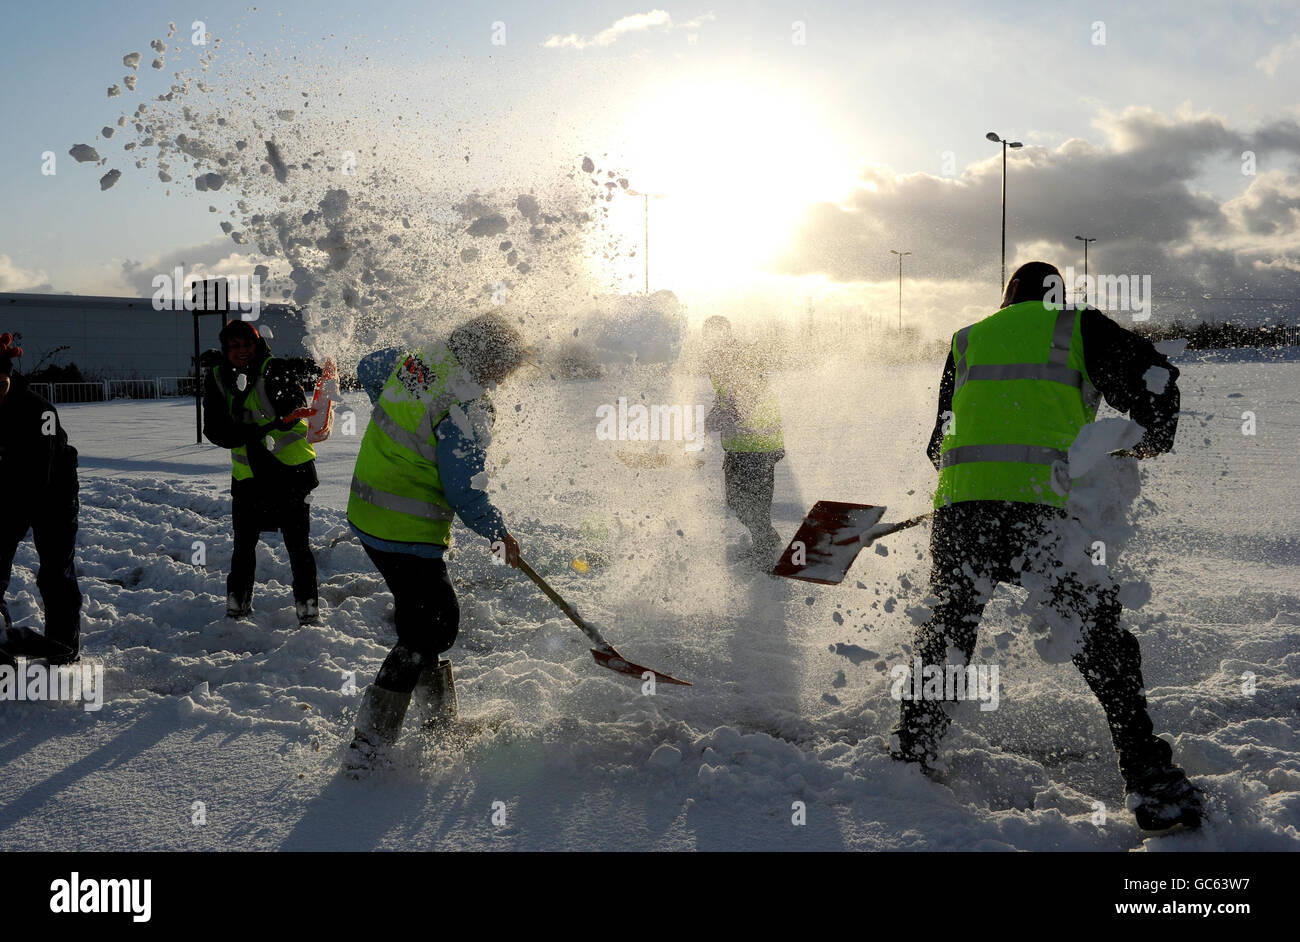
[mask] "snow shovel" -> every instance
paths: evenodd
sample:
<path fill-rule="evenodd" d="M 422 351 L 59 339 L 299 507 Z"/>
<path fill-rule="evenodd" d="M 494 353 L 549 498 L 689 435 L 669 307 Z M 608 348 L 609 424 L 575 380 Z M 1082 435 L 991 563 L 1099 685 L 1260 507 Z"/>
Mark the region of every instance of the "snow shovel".
<path fill-rule="evenodd" d="M 827 585 L 836 585 L 843 581 L 860 551 L 871 544 L 875 539 L 916 525 L 930 518 L 931 513 L 922 514 L 897 523 L 883 524 L 879 522 L 886 509 L 882 506 L 857 504 L 833 501 L 819 501 L 813 507 L 772 570 L 774 575 Z"/>
<path fill-rule="evenodd" d="M 628 661 L 607 642 L 596 627 L 587 622 L 536 572 L 521 557 L 518 561 L 518 566 L 569 619 L 597 646 L 591 649 L 595 661 L 600 665 L 621 674 L 640 677 L 648 671 L 660 683 L 689 686 L 694 684 Z"/>

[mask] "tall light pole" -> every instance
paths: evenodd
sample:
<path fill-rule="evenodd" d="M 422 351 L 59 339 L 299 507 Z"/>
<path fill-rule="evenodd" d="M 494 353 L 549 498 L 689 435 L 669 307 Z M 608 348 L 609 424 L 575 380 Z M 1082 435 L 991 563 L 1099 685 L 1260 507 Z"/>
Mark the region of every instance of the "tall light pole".
<path fill-rule="evenodd" d="M 1000 137 L 999 133 L 990 131 L 986 135 L 986 139 L 995 142 L 1000 142 L 1003 146 L 1002 199 L 1002 220 L 1001 224 L 1002 260 L 1002 266 L 1000 290 L 1004 289 L 1006 284 L 1005 257 L 1006 211 L 1007 148 L 1020 149 L 1023 145 L 1021 141 L 1010 142 Z"/>
<path fill-rule="evenodd" d="M 1074 238 L 1084 243 L 1085 255 L 1085 275 L 1084 298 L 1085 307 L 1088 302 L 1087 290 L 1088 282 L 1088 249 L 1089 243 L 1096 240 L 1096 238 L 1087 238 L 1076 235 Z"/>
<path fill-rule="evenodd" d="M 898 256 L 899 272 L 898 308 L 899 326 L 900 332 L 902 328 L 901 309 L 902 287 L 902 273 L 903 257 L 913 253 L 909 251 L 905 252 L 900 252 L 891 248 L 890 253 Z"/>
<path fill-rule="evenodd" d="M 653 196 L 659 199 L 666 194 L 652 194 L 639 192 L 629 188 L 625 191 L 630 195 L 643 197 L 644 203 L 644 279 L 644 294 L 649 295 L 649 199 Z"/>

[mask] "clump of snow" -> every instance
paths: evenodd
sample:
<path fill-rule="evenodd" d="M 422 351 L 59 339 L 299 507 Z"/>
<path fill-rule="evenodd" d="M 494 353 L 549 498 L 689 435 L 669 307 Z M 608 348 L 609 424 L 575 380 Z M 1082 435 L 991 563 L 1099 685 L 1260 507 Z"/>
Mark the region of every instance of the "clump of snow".
<path fill-rule="evenodd" d="M 1171 375 L 1169 370 L 1163 367 L 1152 365 L 1142 377 L 1149 392 L 1158 394 L 1163 393 L 1167 387 Z"/>
<path fill-rule="evenodd" d="M 121 171 L 113 168 L 100 178 L 99 183 L 101 190 L 106 190 L 114 186 L 121 176 Z"/>
<path fill-rule="evenodd" d="M 1062 612 L 1050 604 L 1059 583 L 1066 578 L 1082 586 L 1084 594 L 1095 601 L 1100 593 L 1118 588 L 1123 571 L 1120 567 L 1121 551 L 1135 534 L 1130 511 L 1140 492 L 1140 477 L 1137 459 L 1115 457 L 1110 453 L 1137 445 L 1144 433 L 1142 427 L 1125 418 L 1105 418 L 1084 426 L 1069 449 L 1067 516 L 1054 526 L 1050 539 L 1034 550 L 1032 558 L 1026 562 L 1023 580 L 1029 596 L 1021 609 L 1031 615 L 1030 631 L 1038 636 L 1034 644 L 1040 656 L 1049 663 L 1064 663 L 1078 653 L 1083 640 L 1083 621 L 1076 608 Z M 1143 578 L 1138 577 L 1124 590 L 1128 598 L 1137 599 L 1150 592 Z"/>
<path fill-rule="evenodd" d="M 466 229 L 467 234 L 477 238 L 494 236 L 499 235 L 507 231 L 508 225 L 506 218 L 502 215 L 494 213 L 476 218 Z"/>
<path fill-rule="evenodd" d="M 78 144 L 69 149 L 69 153 L 77 162 L 91 162 L 101 160 L 100 156 L 94 148 L 85 144 Z"/>
<path fill-rule="evenodd" d="M 123 57 L 122 62 L 124 66 L 133 70 L 137 68 L 141 59 L 141 54 L 138 52 L 131 52 Z"/>
<path fill-rule="evenodd" d="M 1085 425 L 1069 448 L 1068 455 L 1069 477 L 1073 480 L 1085 478 L 1094 467 L 1113 452 L 1130 448 L 1140 441 L 1144 433 L 1142 427 L 1129 420 L 1121 418 L 1105 418 Z"/>

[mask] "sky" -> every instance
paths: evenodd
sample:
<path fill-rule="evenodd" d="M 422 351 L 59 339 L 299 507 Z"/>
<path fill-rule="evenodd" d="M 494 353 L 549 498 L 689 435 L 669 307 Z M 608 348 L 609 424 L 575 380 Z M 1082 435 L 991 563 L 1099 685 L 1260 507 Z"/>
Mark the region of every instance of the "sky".
<path fill-rule="evenodd" d="M 1007 266 L 1036 258 L 1083 269 L 1080 235 L 1091 237 L 1090 272 L 1150 279 L 1157 317 L 1300 318 L 1300 294 L 1300 13 L 1295 3 L 909 3 L 526 3 L 318 2 L 229 4 L 51 2 L 8 9 L 0 50 L 6 93 L 0 101 L 0 290 L 148 296 L 153 277 L 181 262 L 198 271 L 241 273 L 262 262 L 284 277 L 292 265 L 265 242 L 231 240 L 255 230 L 233 184 L 220 193 L 197 193 L 192 177 L 215 166 L 198 159 L 171 167 L 163 184 L 154 163 L 122 148 L 140 135 L 100 133 L 139 106 L 181 108 L 155 99 L 208 55 L 208 93 L 188 92 L 187 106 L 231 127 L 267 127 L 280 107 L 296 108 L 293 131 L 320 148 L 313 174 L 345 152 L 353 155 L 351 239 L 366 192 L 394 219 L 399 199 L 438 220 L 476 194 L 558 194 L 564 186 L 626 180 L 604 207 L 600 236 L 581 241 L 586 289 L 630 293 L 646 287 L 646 208 L 649 212 L 649 288 L 673 290 L 695 321 L 721 311 L 735 318 L 803 318 L 809 309 L 894 317 L 898 302 L 898 250 L 912 252 L 904 261 L 903 320 L 936 337 L 993 310 L 1000 295 L 1001 146 L 984 138 L 989 130 L 1026 145 L 1007 157 Z M 533 297 L 571 305 L 574 281 L 546 281 L 541 248 L 533 254 Z M 449 302 L 498 276 L 476 273 L 437 288 Z M 68 152 L 76 143 L 94 146 L 105 163 L 78 163 Z M 400 280 L 422 276 L 409 261 L 387 267 Z M 150 69 L 157 38 L 165 38 L 164 69 Z M 298 191 L 260 197 L 297 209 Z M 139 88 L 106 96 L 129 73 Z M 123 174 L 109 190 L 98 182 L 110 168 Z M 125 53 L 143 54 L 137 71 L 122 65 Z M 589 155 L 597 172 L 585 179 L 578 166 Z M 563 240 L 549 243 L 552 255 L 576 249 Z M 196 19 L 208 42 L 192 43 Z"/>

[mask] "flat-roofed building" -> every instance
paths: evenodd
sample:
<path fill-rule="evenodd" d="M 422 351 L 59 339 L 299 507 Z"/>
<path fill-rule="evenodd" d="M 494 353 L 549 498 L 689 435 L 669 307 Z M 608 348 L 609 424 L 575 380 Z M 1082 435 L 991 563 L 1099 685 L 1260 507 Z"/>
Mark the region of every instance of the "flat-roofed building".
<path fill-rule="evenodd" d="M 20 372 L 29 373 L 41 366 L 75 364 L 88 380 L 146 379 L 193 376 L 193 315 L 187 310 L 156 309 L 152 299 L 81 296 L 66 294 L 0 293 L 0 331 L 20 335 L 16 343 L 24 349 L 24 356 L 14 364 Z M 273 336 L 268 342 L 276 356 L 305 356 L 303 319 L 296 310 L 280 304 L 262 304 L 255 325 L 261 330 L 269 326 Z M 208 314 L 199 317 L 201 350 L 218 347 L 217 333 L 226 319 L 240 316 L 237 312 L 228 315 Z"/>

